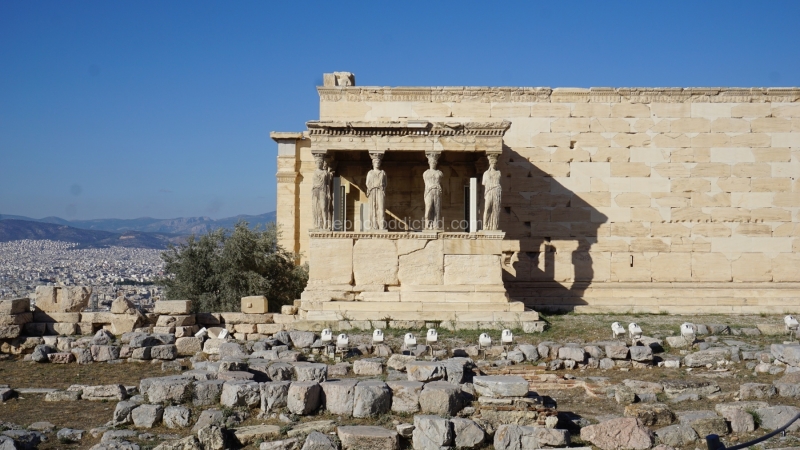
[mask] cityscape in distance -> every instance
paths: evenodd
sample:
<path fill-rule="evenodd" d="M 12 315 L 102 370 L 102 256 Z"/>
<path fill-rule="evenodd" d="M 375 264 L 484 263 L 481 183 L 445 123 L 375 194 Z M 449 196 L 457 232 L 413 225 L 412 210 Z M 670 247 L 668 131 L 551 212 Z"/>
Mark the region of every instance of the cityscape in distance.
<path fill-rule="evenodd" d="M 142 306 L 149 306 L 162 296 L 162 287 L 155 284 L 163 274 L 163 262 L 160 255 L 170 244 L 178 244 L 191 235 L 201 235 L 220 228 L 231 229 L 238 221 L 245 221 L 252 227 L 263 226 L 275 220 L 275 212 L 259 215 L 241 215 L 215 220 L 208 217 L 194 217 L 167 219 L 142 218 L 134 219 L 104 219 L 71 221 L 55 217 L 36 219 L 22 216 L 0 215 L 0 300 L 31 296 L 38 285 L 89 286 L 93 288 L 92 307 L 106 308 L 115 297 L 123 295 Z"/>

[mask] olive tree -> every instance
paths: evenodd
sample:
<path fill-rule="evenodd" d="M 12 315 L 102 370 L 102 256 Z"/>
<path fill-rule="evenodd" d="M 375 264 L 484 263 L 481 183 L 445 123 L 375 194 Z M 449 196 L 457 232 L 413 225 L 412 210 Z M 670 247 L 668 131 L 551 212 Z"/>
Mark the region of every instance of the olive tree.
<path fill-rule="evenodd" d="M 241 221 L 231 230 L 219 229 L 198 237 L 194 235 L 190 236 L 185 243 L 170 246 L 161 256 L 165 263 L 165 277 L 162 281 L 166 288 L 166 297 L 170 299 L 192 299 L 195 312 L 211 312 L 240 311 L 240 297 L 255 295 L 267 296 L 270 311 L 279 311 L 281 305 L 290 304 L 299 297 L 308 280 L 308 270 L 306 265 L 300 266 L 295 263 L 295 255 L 278 245 L 278 230 L 274 222 L 263 228 L 251 229 L 246 222 Z"/>

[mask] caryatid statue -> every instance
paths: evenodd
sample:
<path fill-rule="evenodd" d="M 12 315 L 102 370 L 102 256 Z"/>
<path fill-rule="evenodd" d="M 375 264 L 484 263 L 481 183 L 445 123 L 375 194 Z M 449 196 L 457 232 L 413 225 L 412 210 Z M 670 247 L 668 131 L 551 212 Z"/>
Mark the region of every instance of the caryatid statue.
<path fill-rule="evenodd" d="M 442 191 L 441 182 L 443 175 L 441 171 L 436 169 L 438 160 L 440 153 L 433 153 L 425 153 L 428 160 L 429 168 L 423 174 L 423 178 L 425 186 L 424 194 L 425 214 L 424 212 L 425 230 L 435 230 L 440 229 L 441 217 L 441 203 Z"/>
<path fill-rule="evenodd" d="M 370 153 L 373 169 L 368 172 L 366 180 L 367 195 L 369 208 L 367 229 L 372 230 L 387 230 L 387 225 L 385 219 L 385 193 L 387 182 L 387 178 L 386 174 L 380 167 L 383 153 Z"/>
<path fill-rule="evenodd" d="M 334 174 L 327 159 L 323 159 L 323 168 L 326 172 L 326 179 L 327 193 L 325 207 L 325 230 L 333 230 L 333 192 L 332 185 Z"/>
<path fill-rule="evenodd" d="M 501 201 L 501 188 L 500 183 L 501 175 L 500 171 L 496 169 L 498 155 L 494 154 L 488 154 L 487 157 L 489 161 L 489 167 L 484 173 L 482 179 L 482 183 L 484 187 L 484 201 L 483 230 L 491 231 L 492 230 L 498 230 L 498 225 Z"/>
<path fill-rule="evenodd" d="M 330 196 L 330 173 L 326 166 L 324 156 L 319 154 L 313 155 L 317 167 L 313 175 L 312 182 L 312 216 L 315 229 L 324 230 L 330 230 L 329 210 Z"/>

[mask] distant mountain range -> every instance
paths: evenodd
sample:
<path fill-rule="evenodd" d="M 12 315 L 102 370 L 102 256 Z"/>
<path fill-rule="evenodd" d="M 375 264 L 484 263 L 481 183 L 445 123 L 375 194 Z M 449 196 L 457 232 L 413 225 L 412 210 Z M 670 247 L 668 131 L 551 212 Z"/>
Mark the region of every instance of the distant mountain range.
<path fill-rule="evenodd" d="M 185 236 L 192 234 L 203 234 L 219 228 L 232 228 L 240 219 L 248 222 L 250 226 L 264 225 L 275 220 L 275 211 L 259 215 L 241 215 L 215 220 L 208 217 L 196 217 L 165 219 L 158 219 L 146 217 L 134 219 L 102 219 L 69 221 L 58 217 L 47 217 L 40 219 L 36 219 L 23 216 L 7 215 L 0 214 L 0 221 L 9 219 L 63 225 L 80 229 L 106 231 L 120 233 L 132 231 L 169 234 Z"/>
<path fill-rule="evenodd" d="M 199 217 L 168 219 L 140 218 L 136 219 L 100 219 L 80 221 L 70 221 L 56 217 L 48 217 L 41 219 L 34 219 L 22 216 L 0 215 L 0 242 L 26 239 L 74 242 L 85 248 L 93 248 L 113 246 L 160 249 L 166 248 L 168 244 L 182 242 L 186 236 L 193 234 L 200 235 L 219 228 L 232 228 L 240 219 L 248 222 L 250 226 L 264 225 L 275 220 L 275 211 L 265 214 L 253 216 L 243 215 L 216 220 L 206 217 Z"/>

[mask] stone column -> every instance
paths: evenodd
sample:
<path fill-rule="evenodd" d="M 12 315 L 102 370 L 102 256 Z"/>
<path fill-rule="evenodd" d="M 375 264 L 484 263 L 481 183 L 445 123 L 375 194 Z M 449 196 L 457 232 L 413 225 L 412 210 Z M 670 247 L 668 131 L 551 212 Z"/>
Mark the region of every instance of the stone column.
<path fill-rule="evenodd" d="M 270 136 L 278 145 L 277 167 L 278 171 L 276 175 L 277 183 L 276 222 L 281 232 L 279 243 L 285 249 L 296 253 L 299 252 L 299 204 L 297 200 L 299 187 L 299 153 L 297 149 L 297 141 L 302 139 L 302 133 L 278 132 L 273 132 Z"/>

